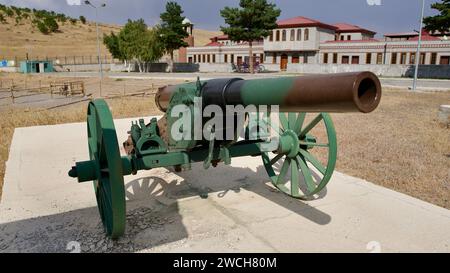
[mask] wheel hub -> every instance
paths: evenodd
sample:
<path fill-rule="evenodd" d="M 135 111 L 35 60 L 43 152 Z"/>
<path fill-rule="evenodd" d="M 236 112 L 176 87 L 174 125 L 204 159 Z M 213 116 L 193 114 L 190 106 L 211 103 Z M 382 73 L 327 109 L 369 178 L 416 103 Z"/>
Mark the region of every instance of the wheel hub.
<path fill-rule="evenodd" d="M 299 152 L 300 148 L 300 145 L 299 140 L 297 135 L 293 130 L 289 129 L 290 130 L 285 130 L 281 136 L 280 135 L 278 153 L 285 154 L 290 158 L 295 158 Z"/>

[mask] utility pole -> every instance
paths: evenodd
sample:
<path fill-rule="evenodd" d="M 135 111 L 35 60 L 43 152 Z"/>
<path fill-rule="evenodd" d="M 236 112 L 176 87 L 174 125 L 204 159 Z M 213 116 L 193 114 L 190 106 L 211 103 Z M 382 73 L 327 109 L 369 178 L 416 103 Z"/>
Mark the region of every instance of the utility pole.
<path fill-rule="evenodd" d="M 101 57 L 100 37 L 99 31 L 98 20 L 98 10 L 96 6 L 94 5 L 89 1 L 85 1 L 84 3 L 94 8 L 95 10 L 95 21 L 96 25 L 97 45 L 97 50 L 99 67 L 100 81 L 100 97 L 102 97 L 102 89 L 103 71 L 103 67 Z M 107 5 L 104 3 L 99 7 L 104 7 Z"/>
<path fill-rule="evenodd" d="M 423 19 L 424 15 L 425 4 L 425 0 L 422 0 L 422 7 L 420 21 L 419 36 L 417 50 L 415 58 L 415 70 L 413 83 L 412 90 L 415 91 L 417 87 L 418 71 L 420 60 L 420 54 L 422 38 Z"/>

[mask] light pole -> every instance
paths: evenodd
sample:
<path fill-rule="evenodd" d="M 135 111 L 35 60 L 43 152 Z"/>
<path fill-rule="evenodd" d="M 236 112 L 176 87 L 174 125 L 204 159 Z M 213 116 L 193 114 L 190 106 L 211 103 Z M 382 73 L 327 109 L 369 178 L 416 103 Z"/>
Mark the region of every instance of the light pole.
<path fill-rule="evenodd" d="M 415 58 L 415 70 L 413 83 L 412 90 L 415 91 L 416 91 L 417 85 L 418 71 L 420 60 L 420 55 L 422 36 L 423 21 L 425 5 L 425 0 L 422 0 L 422 7 L 420 21 L 419 36 L 417 50 Z"/>
<path fill-rule="evenodd" d="M 101 57 L 101 53 L 100 40 L 98 22 L 98 10 L 96 6 L 91 3 L 92 2 L 85 0 L 87 1 L 84 1 L 85 4 L 90 6 L 94 8 L 95 10 L 95 21 L 96 25 L 97 43 L 97 49 L 99 66 L 100 80 L 100 98 L 102 95 L 102 87 L 103 71 L 103 67 Z M 107 5 L 104 3 L 99 7 L 104 7 Z"/>

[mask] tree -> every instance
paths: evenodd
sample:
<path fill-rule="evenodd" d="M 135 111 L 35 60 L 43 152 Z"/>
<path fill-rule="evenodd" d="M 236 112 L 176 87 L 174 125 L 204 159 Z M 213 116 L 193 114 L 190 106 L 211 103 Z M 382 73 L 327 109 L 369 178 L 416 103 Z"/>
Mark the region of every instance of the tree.
<path fill-rule="evenodd" d="M 269 35 L 271 31 L 277 27 L 277 19 L 281 12 L 279 9 L 277 9 L 275 4 L 268 3 L 267 0 L 240 0 L 239 8 L 234 8 L 226 7 L 220 12 L 228 27 L 221 27 L 221 29 L 232 41 L 246 41 L 249 45 L 249 50 L 250 72 L 254 74 L 253 55 L 252 45 L 253 41 L 260 40 Z"/>
<path fill-rule="evenodd" d="M 49 30 L 47 26 L 41 21 L 38 21 L 37 23 L 37 27 L 39 31 L 43 34 L 49 34 Z"/>
<path fill-rule="evenodd" d="M 82 24 L 86 24 L 86 18 L 84 16 L 80 16 L 79 19 L 82 23 Z"/>
<path fill-rule="evenodd" d="M 120 50 L 119 41 L 119 37 L 112 32 L 111 33 L 110 35 L 104 35 L 103 42 L 113 57 L 113 58 L 118 59 L 122 61 L 126 60 L 125 59 Z"/>
<path fill-rule="evenodd" d="M 54 18 L 54 17 L 47 16 L 44 20 L 43 22 L 47 27 L 50 32 L 55 32 L 59 29 L 59 25 L 58 24 Z"/>
<path fill-rule="evenodd" d="M 189 36 L 182 21 L 186 18 L 182 16 L 183 12 L 182 8 L 178 3 L 174 2 L 168 2 L 166 5 L 166 11 L 160 14 L 161 24 L 158 31 L 161 42 L 164 49 L 166 53 L 170 54 L 169 72 L 173 72 L 173 55 L 174 51 L 182 47 L 188 46 L 188 44 L 183 40 Z"/>
<path fill-rule="evenodd" d="M 431 16 L 424 18 L 425 29 L 431 32 L 438 31 L 442 33 L 447 33 L 450 29 L 450 0 L 442 0 L 442 2 L 440 3 L 432 3 L 431 8 L 436 10 L 439 11 L 439 15 Z"/>
<path fill-rule="evenodd" d="M 140 19 L 135 21 L 129 20 L 127 23 L 117 36 L 117 42 L 112 33 L 106 40 L 109 45 L 107 46 L 113 56 L 115 54 L 123 60 L 128 63 L 128 72 L 131 68 L 130 65 L 132 60 L 137 62 L 140 72 L 147 71 L 147 63 L 155 61 L 162 57 L 164 52 L 164 48 L 159 40 L 159 30 L 149 30 L 143 19 Z M 117 49 L 117 44 L 118 42 L 118 52 Z"/>
<path fill-rule="evenodd" d="M 5 23 L 6 21 L 6 20 L 3 15 L 3 14 L 0 13 L 0 21 L 1 23 Z"/>

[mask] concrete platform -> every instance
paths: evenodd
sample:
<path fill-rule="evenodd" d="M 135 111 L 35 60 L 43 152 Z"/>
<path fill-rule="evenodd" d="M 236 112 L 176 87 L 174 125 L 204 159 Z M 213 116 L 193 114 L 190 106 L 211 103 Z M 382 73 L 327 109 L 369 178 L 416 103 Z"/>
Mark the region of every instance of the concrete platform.
<path fill-rule="evenodd" d="M 450 252 L 450 211 L 419 200 L 340 173 L 335 174 L 327 189 L 317 200 L 305 202 L 289 198 L 273 189 L 268 183 L 268 178 L 259 157 L 234 159 L 232 165 L 203 170 L 202 164 L 195 164 L 192 171 L 175 174 L 164 168 L 141 172 L 136 176 L 126 177 L 127 200 L 127 231 L 124 237 L 114 242 L 104 237 L 91 182 L 80 184 L 66 175 L 73 162 L 88 159 L 85 123 L 50 126 L 19 128 L 15 130 L 6 171 L 5 183 L 0 208 L 0 252 L 67 252 L 71 251 L 126 252 L 345 252 L 423 252 L 427 251 Z M 130 124 L 130 119 L 116 121 L 119 142 L 125 140 Z"/>

